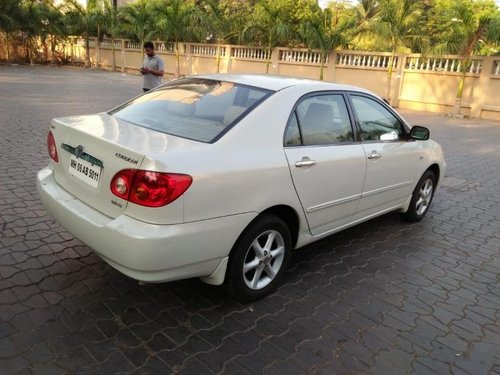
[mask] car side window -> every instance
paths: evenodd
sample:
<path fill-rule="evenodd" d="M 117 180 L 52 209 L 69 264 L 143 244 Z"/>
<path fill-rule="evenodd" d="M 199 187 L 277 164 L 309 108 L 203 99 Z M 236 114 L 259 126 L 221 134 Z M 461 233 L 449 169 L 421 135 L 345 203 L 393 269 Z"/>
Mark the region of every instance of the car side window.
<path fill-rule="evenodd" d="M 396 117 L 380 103 L 373 99 L 363 96 L 351 95 L 351 101 L 358 120 L 361 131 L 361 136 L 364 141 L 401 141 L 404 137 L 403 125 L 397 117 Z"/>
<path fill-rule="evenodd" d="M 345 102 L 343 96 L 339 94 L 323 94 L 321 95 L 309 96 L 304 99 L 297 105 L 296 109 L 289 122 L 285 135 L 285 146 L 301 145 L 326 145 L 353 141 L 353 133 Z"/>
<path fill-rule="evenodd" d="M 297 146 L 302 144 L 302 142 L 296 113 L 294 112 L 291 117 L 285 133 L 285 140 L 284 142 L 285 146 Z"/>

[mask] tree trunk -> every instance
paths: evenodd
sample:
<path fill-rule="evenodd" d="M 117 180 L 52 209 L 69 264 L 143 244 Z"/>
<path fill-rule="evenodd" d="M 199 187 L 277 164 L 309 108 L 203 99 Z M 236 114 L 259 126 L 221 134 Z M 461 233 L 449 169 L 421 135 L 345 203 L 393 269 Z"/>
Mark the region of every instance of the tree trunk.
<path fill-rule="evenodd" d="M 70 38 L 71 57 L 71 64 L 74 65 L 75 65 L 74 47 L 73 39 L 74 38 Z"/>
<path fill-rule="evenodd" d="M 44 53 L 45 62 L 46 64 L 49 60 L 49 48 L 47 44 L 47 38 L 43 39 L 43 44 L 42 42 Z M 50 42 L 50 39 L 49 40 Z"/>
<path fill-rule="evenodd" d="M 178 78 L 180 77 L 180 55 L 178 42 L 176 40 L 175 44 L 175 48 L 176 66 L 176 71 L 175 75 L 177 79 Z"/>
<path fill-rule="evenodd" d="M 91 67 L 90 58 L 90 40 L 89 36 L 86 36 L 85 39 L 86 55 L 85 62 L 85 66 L 86 68 L 90 68 Z"/>
<path fill-rule="evenodd" d="M 115 72 L 116 70 L 116 59 L 115 52 L 116 54 L 115 46 L 115 42 L 114 38 L 111 38 L 112 48 L 112 71 Z"/>
<path fill-rule="evenodd" d="M 219 41 L 217 45 L 216 60 L 216 72 L 219 73 L 220 73 L 220 62 L 221 58 L 220 54 L 221 48 L 221 44 Z"/>
<path fill-rule="evenodd" d="M 460 116 L 461 109 L 461 105 L 465 80 L 468 66 L 470 62 L 470 58 L 463 58 L 462 61 L 461 73 L 458 87 L 457 91 L 456 98 L 452 113 L 453 116 Z"/>
<path fill-rule="evenodd" d="M 33 48 L 31 48 L 31 41 L 28 37 L 26 44 L 26 52 L 28 57 L 29 63 L 30 65 L 34 65 L 33 54 Z"/>
<path fill-rule="evenodd" d="M 266 69 L 266 74 L 270 73 L 269 72 L 269 67 L 271 62 L 272 56 L 272 46 L 271 42 L 270 42 L 267 49 L 267 54 Z"/>
<path fill-rule="evenodd" d="M 391 92 L 392 80 L 393 68 L 395 53 L 395 49 L 392 50 L 389 60 L 388 72 L 388 76 L 387 91 L 386 97 L 389 104 L 392 105 L 391 100 L 392 102 Z"/>
<path fill-rule="evenodd" d="M 5 35 L 6 45 L 6 52 L 7 62 L 10 62 L 10 48 L 9 35 L 6 31 Z"/>
<path fill-rule="evenodd" d="M 51 65 L 55 65 L 56 61 L 55 50 L 56 52 L 56 40 L 55 36 L 51 36 L 50 38 L 51 54 Z"/>
<path fill-rule="evenodd" d="M 321 54 L 320 58 L 321 58 L 320 75 L 320 80 L 323 80 L 324 78 L 324 65 L 326 58 L 326 52 L 322 51 Z"/>

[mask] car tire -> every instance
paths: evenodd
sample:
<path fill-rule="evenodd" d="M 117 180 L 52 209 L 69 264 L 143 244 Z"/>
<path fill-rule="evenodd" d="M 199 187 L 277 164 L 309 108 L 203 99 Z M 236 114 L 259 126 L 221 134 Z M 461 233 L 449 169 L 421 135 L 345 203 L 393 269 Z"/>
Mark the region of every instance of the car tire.
<path fill-rule="evenodd" d="M 291 246 L 291 237 L 289 228 L 281 219 L 273 215 L 264 215 L 256 219 L 242 234 L 231 251 L 225 283 L 229 293 L 232 297 L 242 302 L 248 302 L 260 299 L 274 291 L 282 281 L 289 261 Z"/>
<path fill-rule="evenodd" d="M 431 170 L 427 170 L 422 176 L 416 186 L 413 192 L 411 201 L 408 210 L 402 214 L 403 219 L 407 221 L 414 222 L 420 221 L 426 214 L 432 202 L 436 184 L 436 176 Z"/>

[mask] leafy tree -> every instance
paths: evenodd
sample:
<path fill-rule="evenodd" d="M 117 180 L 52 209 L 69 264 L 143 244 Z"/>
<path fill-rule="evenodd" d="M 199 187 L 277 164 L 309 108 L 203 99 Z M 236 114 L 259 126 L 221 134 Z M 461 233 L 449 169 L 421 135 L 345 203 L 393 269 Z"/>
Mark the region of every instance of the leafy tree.
<path fill-rule="evenodd" d="M 0 3 L 0 32 L 4 33 L 5 43 L 1 45 L 5 45 L 7 61 L 11 59 L 11 55 L 10 46 L 13 40 L 13 34 L 18 28 L 21 22 L 21 8 L 19 2 L 16 0 L 2 0 Z"/>
<path fill-rule="evenodd" d="M 413 0 L 380 0 L 379 5 L 379 11 L 373 24 L 370 30 L 376 35 L 382 46 L 384 45 L 391 53 L 388 64 L 388 74 L 387 97 L 388 102 L 391 103 L 391 83 L 395 56 L 398 51 L 406 51 L 417 45 L 419 49 L 426 42 L 418 26 L 418 21 L 421 14 L 420 3 Z"/>
<path fill-rule="evenodd" d="M 85 58 L 85 67 L 89 68 L 91 66 L 90 59 L 90 37 L 94 35 L 97 30 L 98 19 L 99 15 L 95 8 L 95 3 L 89 2 L 88 6 L 86 7 L 82 5 L 76 0 L 66 0 L 66 10 L 67 8 L 66 19 L 71 33 L 75 35 L 82 35 L 85 40 L 86 57 Z"/>
<path fill-rule="evenodd" d="M 26 57 L 30 64 L 33 64 L 35 57 L 37 48 L 38 36 L 40 36 L 40 30 L 43 29 L 46 22 L 44 4 L 34 0 L 24 0 L 20 3 L 21 9 L 21 13 L 19 29 L 22 33 L 23 38 L 26 50 Z"/>
<path fill-rule="evenodd" d="M 227 0 L 223 1 L 213 0 L 206 0 L 205 6 L 207 17 L 204 21 L 207 23 L 207 30 L 211 30 L 206 40 L 213 40 L 217 43 L 216 64 L 218 73 L 220 70 L 220 59 L 221 44 L 236 40 L 243 26 L 247 20 L 246 15 L 250 14 L 251 10 L 249 2 L 244 2 Z"/>
<path fill-rule="evenodd" d="M 120 33 L 120 24 L 119 13 L 117 9 L 112 0 L 103 0 L 103 13 L 105 24 L 106 30 L 110 32 L 111 37 L 112 51 L 112 70 L 116 72 L 116 55 L 115 40 L 116 36 Z"/>
<path fill-rule="evenodd" d="M 353 17 L 355 20 L 355 25 L 353 28 L 352 36 L 350 45 L 353 49 L 369 51 L 370 50 L 376 50 L 379 46 L 376 35 L 372 30 L 380 8 L 377 0 L 361 0 L 354 9 L 353 13 Z"/>
<path fill-rule="evenodd" d="M 40 34 L 45 51 L 45 60 L 48 61 L 49 50 L 50 48 L 50 59 L 51 64 L 55 64 L 56 60 L 56 48 L 59 41 L 67 36 L 67 29 L 64 20 L 63 14 L 61 11 L 62 5 L 56 5 L 51 2 L 46 2 L 42 8 L 42 26 L 40 30 Z"/>
<path fill-rule="evenodd" d="M 202 26 L 205 22 L 204 15 L 195 4 L 194 0 L 167 0 L 163 1 L 157 1 L 154 5 L 155 20 L 157 20 L 156 25 L 165 41 L 172 41 L 174 44 L 174 49 L 176 60 L 176 77 L 180 76 L 180 51 L 179 46 L 182 41 L 189 41 L 200 37 L 204 30 Z"/>
<path fill-rule="evenodd" d="M 15 16 L 19 14 L 19 2 L 15 0 L 3 0 L 0 4 L 0 31 L 6 32 L 11 29 L 17 25 L 17 20 Z"/>
<path fill-rule="evenodd" d="M 141 48 L 146 40 L 151 40 L 156 33 L 156 30 L 154 22 L 155 17 L 151 9 L 150 2 L 147 0 L 138 0 L 138 1 L 131 3 L 125 5 L 119 9 L 119 17 L 121 29 L 132 39 L 141 43 Z"/>
<path fill-rule="evenodd" d="M 320 50 L 321 67 L 320 70 L 320 80 L 323 80 L 324 64 L 330 51 L 340 46 L 344 47 L 348 45 L 348 36 L 354 25 L 355 20 L 349 17 L 345 17 L 340 20 L 332 14 L 331 8 L 327 8 L 319 13 L 312 19 L 306 22 L 302 25 L 301 34 L 307 46 L 312 49 L 316 48 Z"/>
<path fill-rule="evenodd" d="M 5 44 L 6 46 L 7 59 L 10 59 L 10 55 L 9 42 L 11 34 L 17 29 L 19 22 L 21 9 L 20 11 L 19 1 L 15 0 L 2 0 L 0 3 L 0 32 L 4 33 L 6 42 Z"/>
<path fill-rule="evenodd" d="M 271 60 L 272 49 L 281 43 L 285 43 L 293 35 L 293 26 L 280 2 L 271 0 L 260 0 L 255 7 L 254 13 L 248 23 L 242 31 L 241 38 L 244 41 L 257 41 L 257 43 L 265 46 L 267 54 L 266 67 L 266 73 L 268 73 Z"/>
<path fill-rule="evenodd" d="M 462 57 L 460 66 L 461 72 L 453 113 L 455 115 L 459 115 L 460 111 L 466 74 L 470 67 L 472 55 L 479 50 L 488 38 L 494 43 L 498 43 L 500 39 L 500 29 L 496 22 L 495 13 L 498 18 L 498 11 L 495 5 L 492 1 L 457 0 L 450 4 L 443 1 L 438 3 L 441 10 L 443 24 L 445 25 L 445 30 L 442 34 L 443 41 L 434 47 L 434 51 L 438 53 L 449 53 L 458 54 Z"/>

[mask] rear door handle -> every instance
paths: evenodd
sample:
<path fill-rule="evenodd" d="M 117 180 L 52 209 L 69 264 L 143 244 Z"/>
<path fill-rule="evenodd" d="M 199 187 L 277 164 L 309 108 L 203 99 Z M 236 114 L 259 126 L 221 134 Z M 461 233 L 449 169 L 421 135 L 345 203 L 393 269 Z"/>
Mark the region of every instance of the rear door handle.
<path fill-rule="evenodd" d="M 295 164 L 295 166 L 299 168 L 306 167 L 314 166 L 316 163 L 316 161 L 308 159 L 302 159 L 301 161 L 297 161 Z"/>
<path fill-rule="evenodd" d="M 382 157 L 382 154 L 379 153 L 375 151 L 373 151 L 368 155 L 368 159 L 378 159 Z"/>

